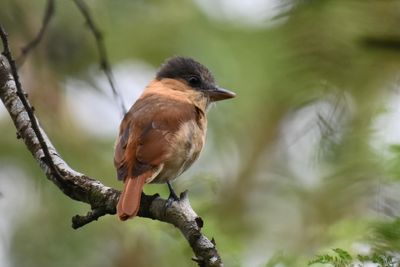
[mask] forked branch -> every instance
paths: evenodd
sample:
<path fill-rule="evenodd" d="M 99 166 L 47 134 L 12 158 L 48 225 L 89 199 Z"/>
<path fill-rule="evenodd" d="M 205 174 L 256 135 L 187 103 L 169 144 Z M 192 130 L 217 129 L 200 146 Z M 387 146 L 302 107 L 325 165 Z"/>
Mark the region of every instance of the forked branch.
<path fill-rule="evenodd" d="M 34 114 L 33 110 L 19 81 L 17 70 L 9 48 L 7 35 L 0 24 L 0 36 L 3 43 L 4 51 L 0 57 L 0 97 L 15 125 L 18 135 L 24 142 L 27 148 L 43 170 L 48 179 L 55 183 L 61 191 L 71 199 L 87 203 L 91 206 L 91 211 L 85 216 L 76 215 L 72 220 L 72 225 L 74 229 L 81 227 L 107 214 L 115 214 L 117 201 L 120 194 L 118 190 L 106 186 L 97 180 L 75 171 L 63 160 L 41 127 L 38 120 Z M 156 195 L 151 196 L 142 194 L 141 204 L 138 216 L 153 219 L 172 224 L 180 230 L 189 243 L 195 255 L 194 261 L 200 266 L 223 266 L 222 261 L 215 246 L 215 242 L 211 241 L 200 232 L 204 222 L 194 211 L 191 206 L 186 192 L 183 192 L 179 201 L 175 201 L 171 206 L 166 209 L 166 200 Z"/>

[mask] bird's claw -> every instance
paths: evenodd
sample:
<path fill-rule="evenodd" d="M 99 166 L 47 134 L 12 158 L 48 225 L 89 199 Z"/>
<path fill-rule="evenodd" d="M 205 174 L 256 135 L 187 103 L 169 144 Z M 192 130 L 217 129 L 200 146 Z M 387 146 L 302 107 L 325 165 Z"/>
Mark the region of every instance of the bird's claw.
<path fill-rule="evenodd" d="M 176 194 L 176 193 L 172 191 L 169 196 L 166 202 L 165 206 L 165 210 L 169 209 L 172 205 L 174 201 L 179 201 L 180 199 Z"/>

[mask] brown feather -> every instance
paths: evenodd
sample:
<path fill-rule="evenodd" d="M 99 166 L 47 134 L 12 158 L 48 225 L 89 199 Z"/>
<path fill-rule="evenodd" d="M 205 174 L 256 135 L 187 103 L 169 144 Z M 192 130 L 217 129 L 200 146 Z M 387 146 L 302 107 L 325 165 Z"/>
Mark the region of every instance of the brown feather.
<path fill-rule="evenodd" d="M 123 191 L 121 194 L 117 207 L 117 213 L 119 218 L 123 221 L 135 216 L 139 212 L 141 194 L 145 181 L 152 175 L 151 172 L 147 172 L 139 176 L 126 179 Z"/>
<path fill-rule="evenodd" d="M 116 144 L 114 161 L 119 175 L 122 179 L 126 179 L 126 177 L 137 176 L 144 172 L 155 168 L 165 161 L 169 161 L 176 156 L 174 152 L 178 149 L 175 143 L 177 133 L 182 125 L 187 122 L 193 121 L 201 132 L 205 135 L 206 127 L 206 121 L 204 110 L 205 106 L 198 107 L 193 100 L 195 92 L 187 89 L 185 84 L 176 80 L 167 79 L 162 81 L 152 82 L 140 98 L 131 108 L 125 117 L 121 124 L 119 137 Z M 201 150 L 204 140 L 200 140 L 199 144 L 199 149 Z M 129 138 L 125 138 L 127 131 L 129 134 Z M 168 178 L 173 180 L 176 176 Z M 194 92 L 191 95 L 188 91 Z M 182 166 L 175 166 L 179 169 Z M 191 142 L 194 140 L 186 140 Z"/>
<path fill-rule="evenodd" d="M 117 207 L 118 215 L 121 220 L 125 220 L 136 215 L 139 209 L 141 192 L 145 183 L 156 182 L 165 182 L 175 178 L 188 168 L 197 158 L 203 146 L 207 123 L 205 115 L 206 102 L 197 101 L 204 98 L 200 93 L 190 89 L 186 84 L 180 81 L 171 79 L 164 79 L 160 81 L 153 81 L 125 116 L 121 124 L 119 136 L 116 141 L 114 163 L 118 174 L 118 178 L 124 180 L 125 186 Z"/>

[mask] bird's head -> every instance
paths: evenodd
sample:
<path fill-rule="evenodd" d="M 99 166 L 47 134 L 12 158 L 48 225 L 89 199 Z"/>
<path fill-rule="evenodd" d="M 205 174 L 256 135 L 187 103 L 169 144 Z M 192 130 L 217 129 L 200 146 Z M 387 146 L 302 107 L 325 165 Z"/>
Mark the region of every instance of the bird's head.
<path fill-rule="evenodd" d="M 171 79 L 175 79 L 186 84 L 190 90 L 195 90 L 196 92 L 200 92 L 211 102 L 218 101 L 235 97 L 236 94 L 226 89 L 221 88 L 216 85 L 215 80 L 212 74 L 205 66 L 194 60 L 190 58 L 177 56 L 169 59 L 162 65 L 157 74 L 156 77 L 157 80 L 161 80 L 166 78 Z"/>

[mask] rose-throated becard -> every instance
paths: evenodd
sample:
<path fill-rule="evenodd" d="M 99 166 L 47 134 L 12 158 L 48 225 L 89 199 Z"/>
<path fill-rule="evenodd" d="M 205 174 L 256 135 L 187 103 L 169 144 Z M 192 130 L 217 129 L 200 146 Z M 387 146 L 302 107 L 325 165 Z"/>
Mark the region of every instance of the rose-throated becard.
<path fill-rule="evenodd" d="M 124 181 L 124 187 L 117 206 L 117 214 L 122 221 L 135 216 L 139 210 L 142 190 L 145 183 L 167 183 L 170 190 L 170 196 L 169 200 L 178 198 L 171 187 L 170 181 L 174 179 L 188 169 L 197 158 L 204 145 L 207 126 L 206 110 L 211 102 L 233 98 L 235 94 L 216 85 L 213 75 L 205 66 L 190 58 L 184 57 L 173 57 L 165 62 L 158 71 L 155 78 L 146 88 L 143 93 L 126 114 L 121 122 L 119 135 L 116 141 L 114 163 L 117 170 L 118 179 Z"/>

